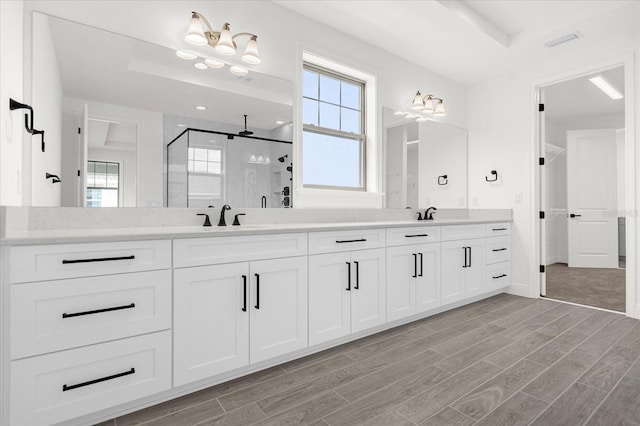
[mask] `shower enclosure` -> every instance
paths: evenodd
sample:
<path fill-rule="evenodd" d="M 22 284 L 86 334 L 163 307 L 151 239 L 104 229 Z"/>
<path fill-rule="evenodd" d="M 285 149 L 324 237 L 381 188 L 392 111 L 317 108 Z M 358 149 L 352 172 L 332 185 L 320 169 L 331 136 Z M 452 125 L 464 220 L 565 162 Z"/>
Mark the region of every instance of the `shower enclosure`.
<path fill-rule="evenodd" d="M 235 208 L 292 207 L 291 192 L 292 164 L 288 161 L 292 156 L 292 142 L 192 128 L 188 128 L 167 145 L 166 173 L 167 177 L 167 207 L 194 207 L 203 208 L 228 204 Z M 284 157 L 286 161 L 277 161 Z"/>

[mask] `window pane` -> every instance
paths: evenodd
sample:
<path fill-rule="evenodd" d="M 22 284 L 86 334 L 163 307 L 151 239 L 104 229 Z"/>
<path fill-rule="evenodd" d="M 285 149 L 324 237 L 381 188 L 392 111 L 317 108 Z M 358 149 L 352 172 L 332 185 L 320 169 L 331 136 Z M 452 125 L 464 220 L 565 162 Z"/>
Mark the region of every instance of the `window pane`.
<path fill-rule="evenodd" d="M 201 173 L 206 173 L 207 171 L 207 162 L 205 161 L 194 161 L 194 172 Z"/>
<path fill-rule="evenodd" d="M 107 185 L 105 185 L 109 188 L 118 188 L 118 175 L 107 175 Z"/>
<path fill-rule="evenodd" d="M 96 162 L 94 163 L 95 173 L 98 174 L 106 174 L 106 164 L 101 162 Z"/>
<path fill-rule="evenodd" d="M 95 169 L 95 165 L 94 162 L 89 162 L 88 165 L 88 173 L 94 173 Z"/>
<path fill-rule="evenodd" d="M 342 92 L 341 101 L 341 105 L 347 107 L 358 110 L 361 110 L 361 103 L 360 99 L 361 91 L 361 86 L 348 83 L 343 81 L 341 84 Z"/>
<path fill-rule="evenodd" d="M 101 200 L 100 207 L 118 207 L 118 191 L 111 189 L 101 189 Z"/>
<path fill-rule="evenodd" d="M 315 185 L 351 187 L 361 187 L 360 177 L 361 173 L 360 169 L 361 147 L 360 140 L 349 139 L 303 131 L 303 184 Z"/>
<path fill-rule="evenodd" d="M 208 155 L 208 161 L 213 162 L 220 162 L 221 160 L 221 151 L 219 150 L 209 150 Z"/>
<path fill-rule="evenodd" d="M 195 160 L 203 161 L 207 161 L 207 149 L 197 148 L 195 148 L 195 154 L 194 156 Z"/>
<path fill-rule="evenodd" d="M 336 104 L 340 104 L 340 80 L 326 76 L 322 75 L 320 77 L 320 100 L 324 102 L 328 102 Z"/>
<path fill-rule="evenodd" d="M 320 126 L 323 127 L 338 130 L 340 129 L 340 108 L 334 105 L 320 102 Z"/>
<path fill-rule="evenodd" d="M 89 187 L 95 186 L 95 176 L 93 172 L 87 174 L 87 186 L 91 186 Z M 91 168 L 93 166 L 91 162 L 90 165 Z"/>
<path fill-rule="evenodd" d="M 95 174 L 94 185 L 94 187 L 106 187 L 106 175 L 105 173 Z M 99 164 L 96 164 L 96 168 L 98 168 Z"/>
<path fill-rule="evenodd" d="M 341 130 L 347 132 L 357 133 L 361 133 L 360 119 L 361 115 L 359 111 L 352 110 L 347 108 L 341 108 Z"/>
<path fill-rule="evenodd" d="M 220 174 L 221 172 L 221 165 L 220 163 L 210 162 L 208 164 L 208 173 L 213 174 Z"/>
<path fill-rule="evenodd" d="M 107 163 L 107 174 L 113 175 L 117 176 L 119 172 L 119 165 L 116 163 Z"/>
<path fill-rule="evenodd" d="M 314 99 L 318 99 L 318 80 L 319 76 L 318 73 L 313 72 L 308 70 L 303 70 L 303 97 L 313 98 Z"/>
<path fill-rule="evenodd" d="M 309 124 L 318 126 L 318 102 L 313 100 L 308 99 L 304 98 L 303 101 L 303 124 Z"/>
<path fill-rule="evenodd" d="M 192 147 L 188 148 L 188 159 L 191 160 L 194 158 L 194 148 L 190 148 Z"/>

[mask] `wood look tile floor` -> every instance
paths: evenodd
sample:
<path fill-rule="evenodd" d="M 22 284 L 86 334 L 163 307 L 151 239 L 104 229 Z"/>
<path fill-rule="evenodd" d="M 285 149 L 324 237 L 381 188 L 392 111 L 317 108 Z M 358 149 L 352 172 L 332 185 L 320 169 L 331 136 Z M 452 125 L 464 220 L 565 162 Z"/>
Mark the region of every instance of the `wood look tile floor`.
<path fill-rule="evenodd" d="M 529 299 L 503 294 L 352 342 L 102 423 L 101 426 L 150 425 L 302 425 L 325 426 L 367 425 L 562 425 L 640 425 L 640 322 L 617 314 L 540 299 Z"/>

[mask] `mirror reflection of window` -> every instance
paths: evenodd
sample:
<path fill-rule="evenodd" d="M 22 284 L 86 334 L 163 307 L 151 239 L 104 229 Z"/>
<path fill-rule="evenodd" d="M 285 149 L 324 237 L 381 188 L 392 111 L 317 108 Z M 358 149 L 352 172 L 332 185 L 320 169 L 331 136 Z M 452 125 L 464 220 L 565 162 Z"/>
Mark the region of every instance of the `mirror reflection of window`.
<path fill-rule="evenodd" d="M 215 200 L 219 200 L 222 196 L 223 177 L 222 172 L 222 149 L 217 148 L 188 147 L 188 154 L 187 167 L 189 174 L 189 200 L 194 201 L 201 201 L 205 203 Z"/>
<path fill-rule="evenodd" d="M 120 166 L 119 163 L 95 161 L 89 161 L 87 175 L 87 198 L 86 203 L 87 207 L 119 207 L 119 170 Z"/>

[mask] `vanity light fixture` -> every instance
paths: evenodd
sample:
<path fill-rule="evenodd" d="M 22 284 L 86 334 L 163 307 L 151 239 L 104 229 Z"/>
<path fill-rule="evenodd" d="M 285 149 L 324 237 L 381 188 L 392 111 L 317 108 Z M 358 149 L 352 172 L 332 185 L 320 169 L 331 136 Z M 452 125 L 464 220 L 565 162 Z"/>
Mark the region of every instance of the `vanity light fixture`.
<path fill-rule="evenodd" d="M 445 101 L 441 98 L 437 98 L 430 94 L 423 97 L 419 91 L 417 91 L 412 103 L 411 108 L 417 111 L 421 111 L 428 114 L 432 114 L 435 116 L 445 116 L 446 114 L 443 103 Z"/>
<path fill-rule="evenodd" d="M 243 67 L 234 65 L 230 67 L 230 72 L 235 75 L 240 77 L 245 76 L 248 74 L 249 70 Z"/>
<path fill-rule="evenodd" d="M 210 68 L 215 69 L 219 69 L 224 67 L 226 65 L 222 62 L 214 59 L 210 59 L 208 58 L 204 60 L 204 63 Z"/>
<path fill-rule="evenodd" d="M 237 46 L 234 40 L 239 37 L 247 36 L 249 40 L 241 57 L 242 61 L 254 65 L 261 63 L 257 42 L 257 35 L 250 33 L 239 33 L 232 36 L 229 23 L 225 23 L 220 31 L 214 31 L 211 25 L 203 15 L 193 10 L 188 31 L 185 37 L 185 41 L 190 44 L 197 46 L 202 46 L 209 45 L 222 55 L 228 56 L 232 56 L 236 54 Z"/>
<path fill-rule="evenodd" d="M 199 56 L 195 54 L 187 51 L 181 50 L 177 50 L 175 55 L 182 59 L 188 60 L 192 60 L 197 58 Z"/>

